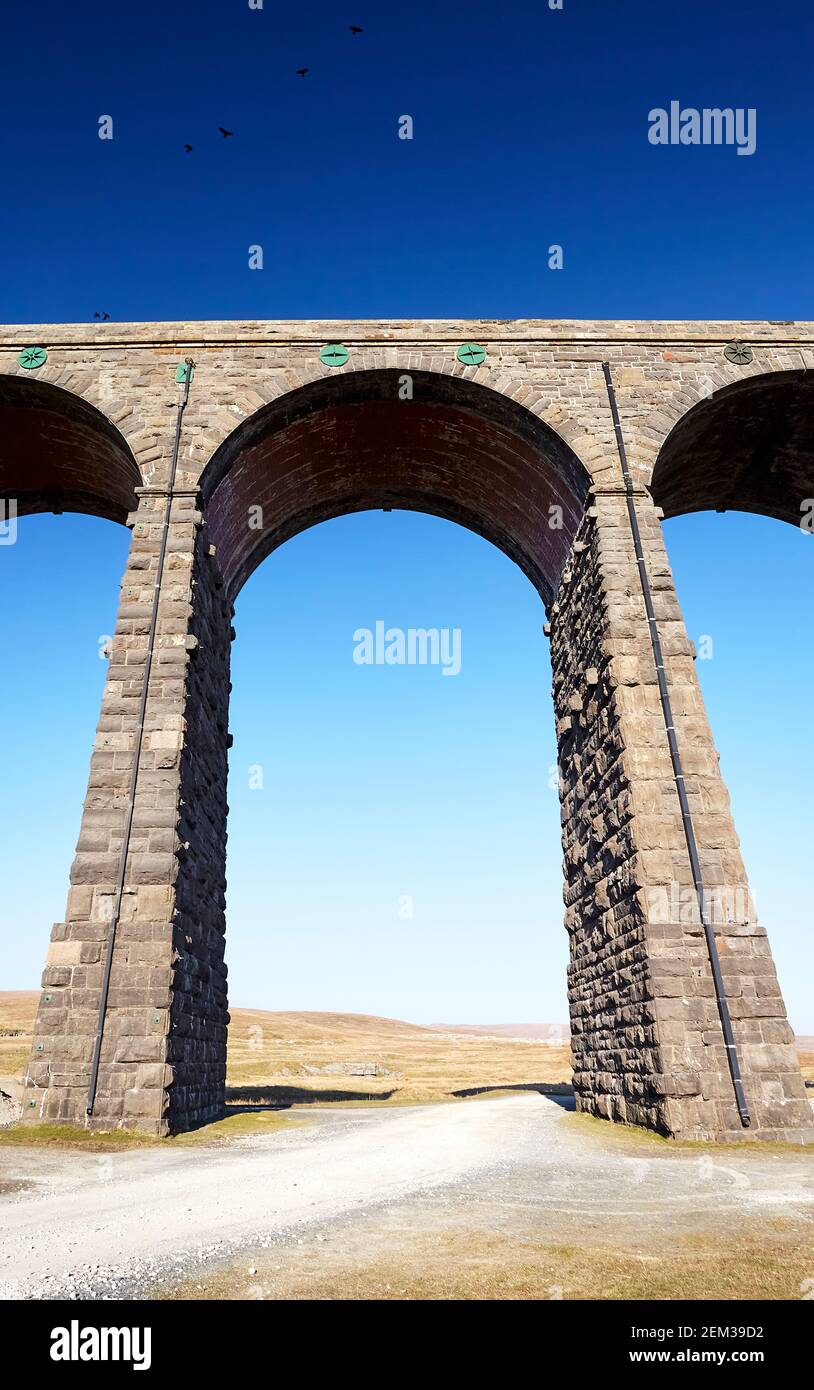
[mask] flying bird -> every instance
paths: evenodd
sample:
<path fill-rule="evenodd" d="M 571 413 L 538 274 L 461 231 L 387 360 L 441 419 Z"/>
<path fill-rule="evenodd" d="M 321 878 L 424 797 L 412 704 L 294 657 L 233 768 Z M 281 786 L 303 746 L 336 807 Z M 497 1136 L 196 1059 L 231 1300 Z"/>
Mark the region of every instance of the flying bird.
<path fill-rule="evenodd" d="M 307 68 L 302 68 L 297 70 L 297 75 L 298 75 L 304 78 L 307 73 L 308 73 L 310 69 L 306 67 Z"/>
<path fill-rule="evenodd" d="M 185 144 L 184 148 L 185 152 L 191 152 L 193 151 L 193 147 L 189 144 Z"/>
<path fill-rule="evenodd" d="M 110 316 L 107 312 L 100 313 L 97 311 L 94 315 L 95 319 L 109 320 Z"/>
<path fill-rule="evenodd" d="M 228 138 L 235 133 L 221 126 L 217 127 L 224 138 Z"/>
<path fill-rule="evenodd" d="M 105 312 L 102 315 L 102 319 L 104 320 L 108 320 L 111 318 L 110 317 L 109 313 Z"/>
<path fill-rule="evenodd" d="M 351 33 L 355 35 L 360 34 L 364 31 L 361 27 L 354 25 L 349 26 Z"/>

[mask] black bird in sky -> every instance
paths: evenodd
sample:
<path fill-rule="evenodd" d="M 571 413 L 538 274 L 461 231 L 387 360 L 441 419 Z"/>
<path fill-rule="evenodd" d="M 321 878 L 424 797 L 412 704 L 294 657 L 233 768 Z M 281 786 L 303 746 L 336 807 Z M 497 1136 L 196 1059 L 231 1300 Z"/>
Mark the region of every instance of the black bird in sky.
<path fill-rule="evenodd" d="M 185 144 L 184 148 L 185 152 L 191 152 L 193 151 L 193 147 L 189 144 Z"/>
<path fill-rule="evenodd" d="M 228 138 L 235 133 L 221 126 L 217 127 L 224 138 Z"/>
<path fill-rule="evenodd" d="M 351 33 L 355 35 L 360 34 L 364 31 L 361 27 L 354 25 L 349 26 Z"/>
<path fill-rule="evenodd" d="M 97 311 L 94 315 L 95 319 L 109 320 L 110 316 L 107 312 L 101 313 Z"/>
<path fill-rule="evenodd" d="M 307 73 L 309 72 L 309 68 L 305 67 L 307 68 L 302 68 L 297 70 L 297 75 L 298 75 L 304 78 Z"/>

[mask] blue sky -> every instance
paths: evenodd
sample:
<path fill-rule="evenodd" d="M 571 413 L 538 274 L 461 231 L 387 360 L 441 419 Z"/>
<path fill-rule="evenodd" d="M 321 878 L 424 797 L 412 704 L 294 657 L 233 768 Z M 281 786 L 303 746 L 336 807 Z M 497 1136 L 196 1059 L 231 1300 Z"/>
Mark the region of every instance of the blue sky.
<path fill-rule="evenodd" d="M 810 4 L 565 2 L 562 13 L 537 4 L 383 7 L 312 3 L 296 15 L 230 1 L 191 7 L 13 4 L 4 11 L 0 321 L 13 322 L 154 319 L 417 316 L 814 318 L 811 266 Z M 276 1008 L 338 1008 L 433 1021 L 565 1020 L 558 800 L 548 781 L 555 758 L 548 658 L 540 603 L 523 574 L 485 541 L 434 517 L 379 513 L 341 518 L 295 538 L 262 565 L 237 600 L 232 727 L 228 953 L 233 1002 Z M 714 658 L 698 665 L 762 919 L 769 927 L 792 1022 L 811 1033 L 814 953 L 809 877 L 813 761 L 806 709 L 812 678 L 810 537 L 766 519 L 728 514 L 677 518 L 665 530 L 691 637 L 713 636 Z M 6 986 L 36 985 L 51 922 L 61 917 L 104 673 L 98 639 L 111 630 L 129 533 L 95 518 L 23 518 L 17 546 L 0 549 L 6 637 L 0 715 L 5 732 L 0 830 L 4 892 L 0 942 Z M 361 668 L 352 662 L 353 631 L 383 618 L 390 625 L 461 627 L 463 671 L 449 680 L 436 668 Z M 755 107 L 758 151 L 745 159 L 730 148 L 655 148 L 647 143 L 647 111 L 676 99 L 686 105 Z M 264 271 L 248 271 L 248 245 L 264 246 Z M 547 269 L 549 244 L 564 246 L 565 269 Z M 414 116 L 415 140 L 397 140 L 400 115 Z M 97 139 L 99 115 L 113 116 L 114 140 Z M 264 789 L 249 789 L 248 768 L 260 764 Z"/>
<path fill-rule="evenodd" d="M 361 316 L 803 317 L 811 280 L 810 71 L 814 16 L 809 0 L 714 0 L 653 5 L 652 0 L 565 0 L 562 13 L 534 3 L 388 6 L 353 0 L 250 11 L 245 0 L 203 0 L 174 7 L 151 0 L 127 7 L 89 0 L 80 5 L 10 2 L 4 8 L 1 72 L 4 99 L 2 242 L 5 317 L 23 321 L 84 320 L 105 309 L 114 319 Z M 690 106 L 753 106 L 758 112 L 758 149 L 753 157 L 737 157 L 733 148 L 654 148 L 647 143 L 647 113 L 675 98 Z M 553 242 L 565 248 L 565 270 L 548 271 L 546 251 Z M 249 272 L 247 246 L 264 245 L 265 270 Z M 396 138 L 401 114 L 415 118 L 414 140 Z M 101 114 L 114 117 L 114 140 L 96 137 Z"/>

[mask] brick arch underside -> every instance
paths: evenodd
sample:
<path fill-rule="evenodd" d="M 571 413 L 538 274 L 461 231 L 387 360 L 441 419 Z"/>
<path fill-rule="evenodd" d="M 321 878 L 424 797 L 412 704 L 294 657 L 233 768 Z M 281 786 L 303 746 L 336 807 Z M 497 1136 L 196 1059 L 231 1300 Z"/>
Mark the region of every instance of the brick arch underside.
<path fill-rule="evenodd" d="M 751 378 L 728 387 L 692 408 L 678 421 L 661 448 L 649 486 L 654 499 L 668 517 L 703 510 L 738 510 L 762 514 L 799 525 L 803 499 L 814 497 L 814 373 L 798 372 L 775 373 Z"/>
<path fill-rule="evenodd" d="M 345 374 L 313 383 L 278 399 L 245 422 L 216 451 L 201 478 L 201 493 L 210 535 L 227 588 L 232 598 L 263 558 L 290 537 L 316 523 L 348 512 L 384 508 L 418 510 L 451 519 L 486 537 L 516 561 L 549 603 L 584 510 L 590 479 L 581 462 L 559 435 L 533 414 L 501 394 L 466 380 L 429 373 L 412 372 L 413 399 L 399 400 L 400 371 L 384 370 Z M 249 527 L 250 508 L 262 507 L 262 529 Z M 550 526 L 552 505 L 562 509 L 562 527 Z"/>
<path fill-rule="evenodd" d="M 0 497 L 16 499 L 18 515 L 65 511 L 96 515 L 123 523 L 137 504 L 136 488 L 142 483 L 139 469 L 124 439 L 106 417 L 80 397 L 44 382 L 8 376 L 0 378 Z"/>

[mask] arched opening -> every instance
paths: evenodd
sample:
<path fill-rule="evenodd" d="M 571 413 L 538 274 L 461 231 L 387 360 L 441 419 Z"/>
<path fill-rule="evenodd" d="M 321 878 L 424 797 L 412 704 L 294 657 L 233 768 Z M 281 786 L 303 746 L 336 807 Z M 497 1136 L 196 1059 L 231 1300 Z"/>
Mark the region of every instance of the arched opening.
<path fill-rule="evenodd" d="M 38 973 L 42 958 L 38 943 L 43 920 L 55 920 L 63 910 L 66 877 L 76 839 L 76 806 L 81 802 L 87 781 L 87 749 L 92 740 L 107 669 L 106 654 L 115 623 L 118 585 L 125 563 L 130 536 L 122 524 L 136 505 L 141 473 L 123 437 L 103 414 L 76 394 L 28 376 L 0 376 L 0 560 L 5 616 L 4 680 L 0 716 L 5 730 L 4 775 L 14 794 L 0 806 L 0 832 L 5 852 L 4 895 L 17 930 L 6 954 L 6 980 L 24 989 Z M 47 834 L 35 831 L 47 808 Z M 57 518 L 47 513 L 77 514 Z"/>
<path fill-rule="evenodd" d="M 15 544 L 0 547 L 0 582 L 3 591 L 4 677 L 0 694 L 0 725 L 3 729 L 3 794 L 0 798 L 0 840 L 2 844 L 3 890 L 6 921 L 13 924 L 4 951 L 3 988 L 26 990 L 41 976 L 43 930 L 64 915 L 66 884 L 77 841 L 78 815 L 88 783 L 88 751 L 92 747 L 108 670 L 107 656 L 115 628 L 119 583 L 126 561 L 130 535 L 125 528 L 95 515 L 24 515 L 17 523 Z"/>
<path fill-rule="evenodd" d="M 222 445 L 201 476 L 201 506 L 227 593 L 236 602 L 232 678 L 227 935 L 232 1005 L 249 1004 L 264 980 L 274 1002 L 265 1007 L 383 1015 L 422 1024 L 565 1023 L 567 938 L 562 929 L 560 818 L 548 655 L 538 601 L 505 559 L 476 539 L 484 536 L 518 566 L 548 603 L 583 513 L 590 480 L 579 460 L 555 432 L 506 397 L 463 380 L 415 372 L 410 399 L 402 399 L 403 374 L 381 371 L 327 378 L 259 411 Z M 354 637 L 379 619 L 388 630 L 462 628 L 470 686 L 425 670 L 364 669 L 353 661 Z M 241 1045 L 237 1033 L 233 1053 L 244 1059 L 231 1083 L 258 1080 L 264 1050 Z M 444 567 L 472 576 L 482 600 L 462 616 L 462 593 L 444 581 Z M 525 1084 L 555 1080 L 535 1073 L 531 1049 L 520 1049 Z M 423 571 L 423 586 L 382 584 L 382 576 Z M 509 631 L 494 589 L 524 615 Z M 569 1076 L 562 1035 L 555 1064 Z M 409 1095 L 410 1083 L 370 1085 Z M 459 1085 L 501 1079 L 460 1074 Z M 254 574 L 264 558 L 282 546 L 273 563 Z M 489 639 L 489 620 L 501 626 L 500 639 Z M 354 892 L 353 872 L 369 880 Z"/>
<path fill-rule="evenodd" d="M 814 760 L 808 739 L 800 736 L 805 697 L 814 677 L 810 606 L 812 545 L 811 518 L 814 508 L 814 376 L 803 371 L 753 377 L 717 392 L 679 420 L 662 447 L 652 476 L 652 497 L 666 512 L 665 538 L 689 634 L 696 646 L 698 673 L 716 740 L 759 916 L 771 939 L 791 1023 L 798 1035 L 812 1033 L 809 981 L 814 967 L 810 897 L 807 876 L 811 822 L 808 789 L 814 776 Z"/>
<path fill-rule="evenodd" d="M 407 1019 L 413 1025 L 565 1024 L 568 941 L 562 926 L 560 819 L 550 665 L 539 598 L 515 565 L 475 534 L 429 515 L 369 512 L 333 519 L 287 542 L 256 570 L 237 598 L 231 669 L 227 931 L 231 1023 L 230 1060 L 240 1056 L 240 1071 L 230 1084 L 259 1079 L 268 1060 L 258 1048 L 241 1052 L 242 1007 Z M 386 627 L 436 629 L 457 633 L 457 658 L 445 664 L 355 662 L 359 631 L 373 630 L 378 617 Z M 568 1074 L 547 1075 L 545 1050 L 516 1047 L 524 1082 L 568 1080 Z M 495 1082 L 504 1049 L 496 1046 L 489 1075 L 460 1074 L 459 1085 Z M 406 1081 L 371 1083 L 403 1095 Z M 292 1053 L 291 1062 L 320 1063 L 319 1057 Z M 373 1027 L 356 1048 L 376 1047 Z"/>
<path fill-rule="evenodd" d="M 200 488 L 208 525 L 228 593 L 233 597 L 262 558 L 291 536 L 329 517 L 375 508 L 424 511 L 458 522 L 491 540 L 521 567 L 549 603 L 584 509 L 590 478 L 575 454 L 557 433 L 529 411 L 495 391 L 463 379 L 430 373 L 380 370 L 332 376 L 283 396 L 251 417 L 225 440 L 202 473 Z"/>
<path fill-rule="evenodd" d="M 804 500 L 814 497 L 814 373 L 792 371 L 752 377 L 727 387 L 696 405 L 679 420 L 662 446 L 651 479 L 651 493 L 668 518 L 691 512 L 737 510 L 758 513 L 800 526 Z"/>
<path fill-rule="evenodd" d="M 76 512 L 99 516 L 123 523 L 136 505 L 136 489 L 142 482 L 139 469 L 123 437 L 104 415 L 79 396 L 45 382 L 14 376 L 1 376 L 0 381 L 0 499 L 15 499 L 17 516 L 46 512 Z"/>

